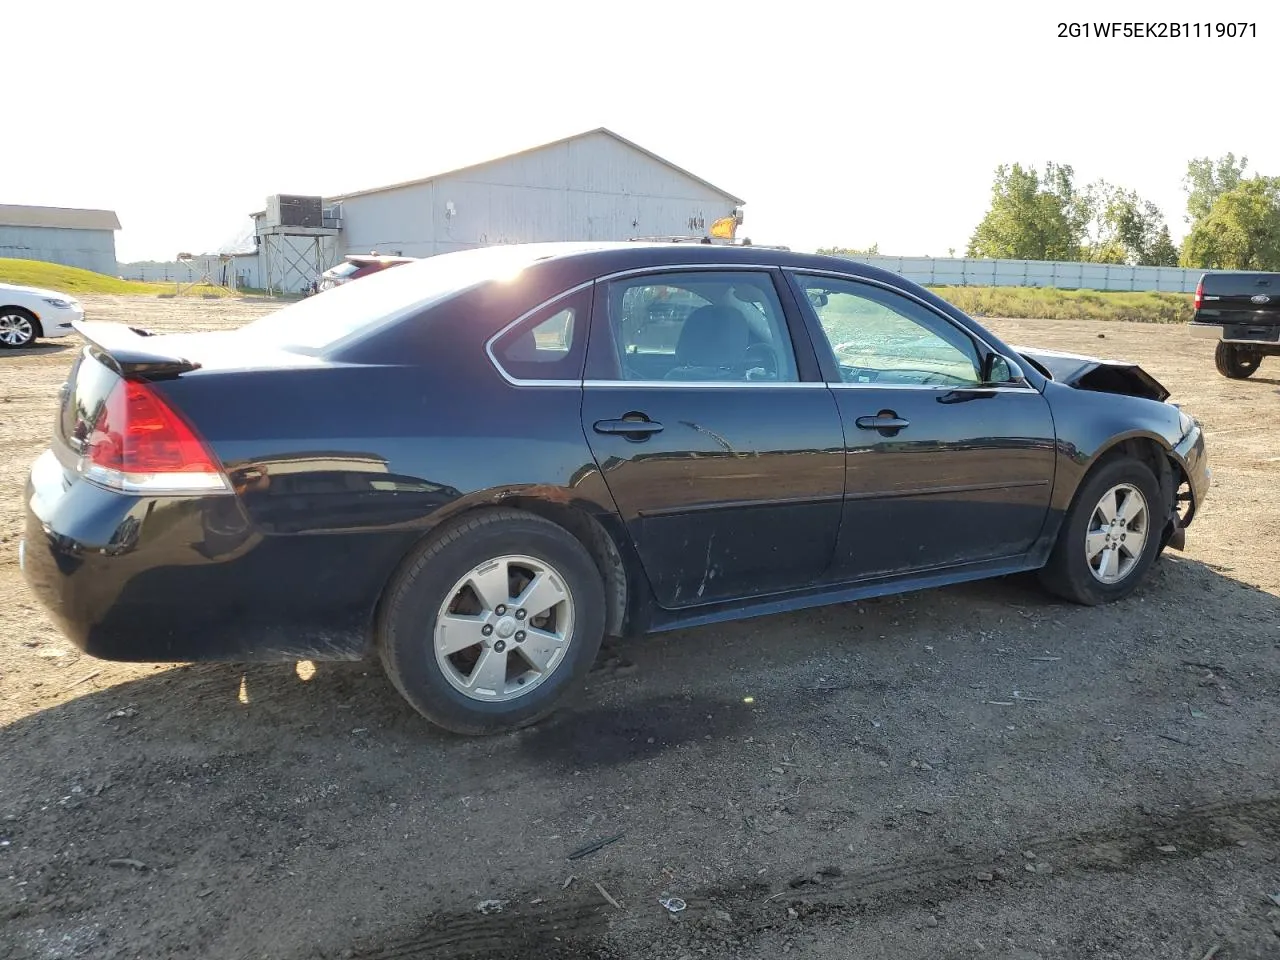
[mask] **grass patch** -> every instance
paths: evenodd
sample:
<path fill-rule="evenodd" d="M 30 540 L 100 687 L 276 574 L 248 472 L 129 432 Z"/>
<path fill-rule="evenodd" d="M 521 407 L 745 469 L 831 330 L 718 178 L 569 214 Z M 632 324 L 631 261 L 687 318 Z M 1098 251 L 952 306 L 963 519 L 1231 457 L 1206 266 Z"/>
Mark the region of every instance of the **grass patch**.
<path fill-rule="evenodd" d="M 98 294 L 172 296 L 179 287 L 175 282 L 149 282 L 129 281 L 73 267 L 33 260 L 0 258 L 0 283 L 37 287 L 73 295 Z M 202 284 L 185 291 L 183 296 L 207 296 L 224 297 L 233 295 L 224 288 Z"/>
<path fill-rule="evenodd" d="M 1072 320 L 1083 319 L 1161 323 L 1181 323 L 1190 321 L 1192 316 L 1192 298 L 1190 294 L 1073 290 L 1045 288 L 953 286 L 931 287 L 934 293 L 969 314 L 978 317 L 987 317 Z"/>

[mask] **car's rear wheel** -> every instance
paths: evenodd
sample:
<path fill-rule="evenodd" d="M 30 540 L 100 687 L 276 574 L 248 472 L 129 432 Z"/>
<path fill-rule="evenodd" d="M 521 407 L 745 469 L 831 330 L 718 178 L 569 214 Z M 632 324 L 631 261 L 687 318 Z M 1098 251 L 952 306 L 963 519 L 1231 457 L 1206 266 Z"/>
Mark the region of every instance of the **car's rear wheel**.
<path fill-rule="evenodd" d="M 1262 355 L 1235 344 L 1219 342 L 1215 350 L 1215 365 L 1219 373 L 1225 377 L 1233 379 L 1246 379 L 1259 369 Z"/>
<path fill-rule="evenodd" d="M 0 348 L 21 348 L 29 345 L 35 340 L 38 321 L 29 311 L 18 307 L 0 307 Z"/>
<path fill-rule="evenodd" d="M 1160 487 L 1150 468 L 1140 461 L 1126 457 L 1104 462 L 1086 479 L 1065 519 L 1049 561 L 1040 574 L 1042 583 L 1054 594 L 1081 604 L 1094 605 L 1121 599 L 1138 587 L 1161 549 L 1161 536 L 1166 519 Z"/>
<path fill-rule="evenodd" d="M 467 516 L 436 535 L 408 562 L 390 586 L 379 616 L 377 641 L 383 665 L 393 684 L 415 709 L 441 727 L 466 735 L 499 733 L 531 724 L 551 713 L 585 678 L 600 648 L 605 618 L 603 579 L 589 553 L 576 538 L 552 522 L 524 512 L 496 510 Z"/>

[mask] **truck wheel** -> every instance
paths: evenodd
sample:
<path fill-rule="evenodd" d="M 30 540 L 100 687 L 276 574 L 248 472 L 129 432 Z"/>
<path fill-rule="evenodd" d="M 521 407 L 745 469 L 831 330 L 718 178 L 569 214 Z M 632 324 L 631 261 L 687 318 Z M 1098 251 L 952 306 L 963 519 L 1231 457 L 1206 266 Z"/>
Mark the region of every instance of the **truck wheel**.
<path fill-rule="evenodd" d="M 465 735 L 501 733 L 532 724 L 550 713 L 585 680 L 603 639 L 606 607 L 603 580 L 589 553 L 575 537 L 549 520 L 519 511 L 495 510 L 463 517 L 431 538 L 391 582 L 378 619 L 376 638 L 383 666 L 391 682 L 418 712 L 442 728 Z"/>
<path fill-rule="evenodd" d="M 1225 377 L 1232 379 L 1246 379 L 1260 367 L 1261 356 L 1237 345 L 1219 342 L 1215 351 L 1215 364 L 1219 373 Z"/>
<path fill-rule="evenodd" d="M 1077 603 L 1090 606 L 1118 600 L 1130 594 L 1145 577 L 1161 548 L 1161 536 L 1165 518 L 1161 506 L 1164 502 L 1158 481 L 1147 465 L 1126 456 L 1101 463 L 1083 483 L 1059 531 L 1057 542 L 1046 566 L 1040 572 L 1040 580 L 1050 592 Z"/>

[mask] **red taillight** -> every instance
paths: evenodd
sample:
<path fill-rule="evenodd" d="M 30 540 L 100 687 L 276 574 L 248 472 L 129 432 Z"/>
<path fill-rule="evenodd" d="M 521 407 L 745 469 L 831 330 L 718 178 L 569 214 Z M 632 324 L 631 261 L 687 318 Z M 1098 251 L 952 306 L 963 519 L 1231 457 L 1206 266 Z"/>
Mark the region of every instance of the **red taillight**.
<path fill-rule="evenodd" d="M 189 424 L 147 383 L 121 380 L 112 388 L 84 443 L 84 466 L 87 477 L 110 487 L 137 492 L 209 492 L 228 488 L 215 457 Z"/>
<path fill-rule="evenodd" d="M 1193 309 L 1198 312 L 1201 308 L 1203 300 L 1203 279 L 1198 282 L 1194 295 Z"/>

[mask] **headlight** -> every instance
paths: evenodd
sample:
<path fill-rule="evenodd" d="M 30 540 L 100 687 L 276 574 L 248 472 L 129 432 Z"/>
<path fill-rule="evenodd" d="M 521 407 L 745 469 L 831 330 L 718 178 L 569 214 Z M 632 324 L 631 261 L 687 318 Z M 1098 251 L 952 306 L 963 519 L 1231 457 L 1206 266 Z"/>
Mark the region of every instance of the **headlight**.
<path fill-rule="evenodd" d="M 56 298 L 44 298 L 44 302 L 58 309 L 70 309 L 73 305 L 73 301 Z"/>

